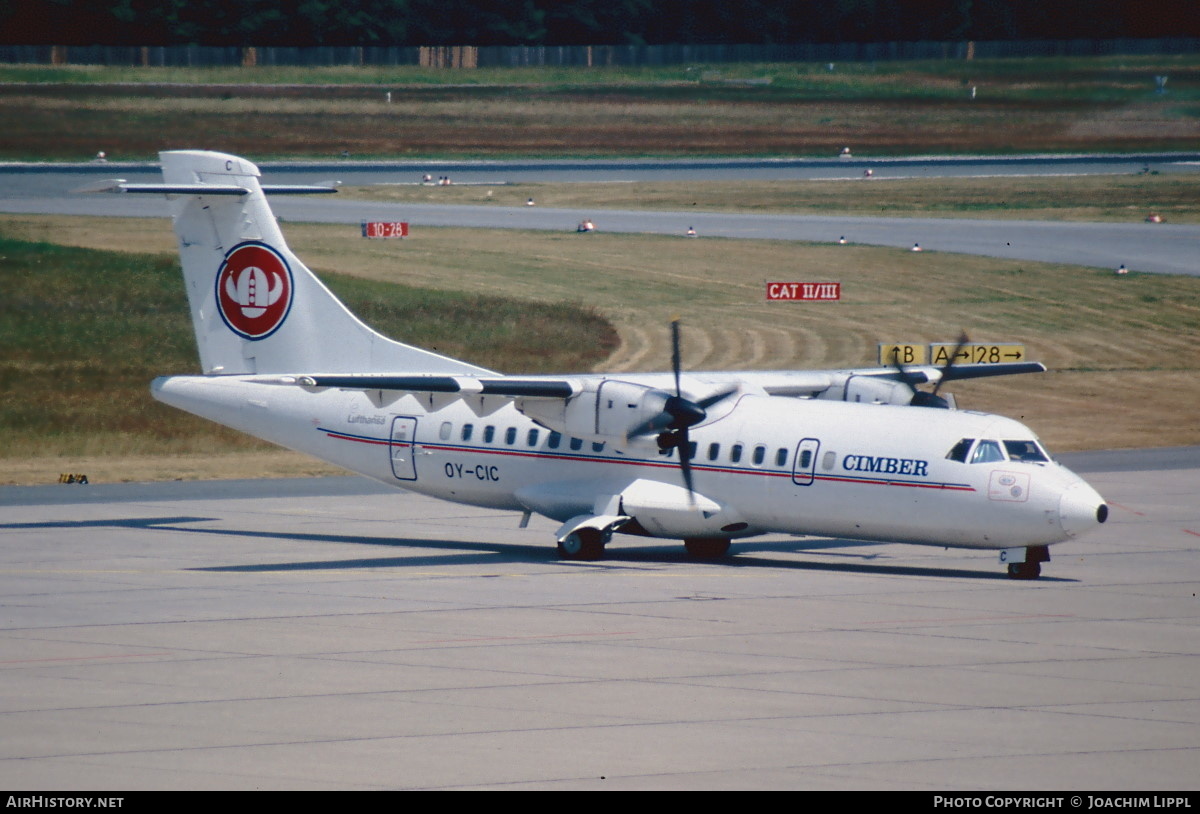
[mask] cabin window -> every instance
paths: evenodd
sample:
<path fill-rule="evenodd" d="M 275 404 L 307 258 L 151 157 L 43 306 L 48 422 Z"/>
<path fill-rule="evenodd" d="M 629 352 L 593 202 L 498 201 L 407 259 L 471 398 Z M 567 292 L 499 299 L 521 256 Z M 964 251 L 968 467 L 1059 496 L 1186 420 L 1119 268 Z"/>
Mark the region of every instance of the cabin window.
<path fill-rule="evenodd" d="M 732 463 L 736 463 L 740 462 L 742 456 L 743 448 L 742 444 L 734 444 L 730 450 L 730 460 Z"/>
<path fill-rule="evenodd" d="M 971 459 L 971 464 L 997 462 L 1006 460 L 1004 454 L 998 442 L 991 440 L 981 440 L 977 444 Z"/>
<path fill-rule="evenodd" d="M 569 448 L 573 451 L 578 451 L 582 449 L 583 443 L 582 439 L 576 438 L 571 438 L 569 442 Z"/>
<path fill-rule="evenodd" d="M 714 461 L 718 459 L 720 451 L 720 443 L 711 443 L 708 448 L 707 456 L 709 461 Z"/>
<path fill-rule="evenodd" d="M 698 450 L 698 443 L 693 441 L 688 443 L 688 460 L 695 460 Z"/>
<path fill-rule="evenodd" d="M 505 432 L 505 442 L 507 445 L 511 445 L 515 444 L 517 436 L 517 427 L 508 427 Z"/>
<path fill-rule="evenodd" d="M 593 442 L 591 446 L 593 451 L 594 452 L 598 453 L 603 451 L 605 446 L 605 442 Z"/>
<path fill-rule="evenodd" d="M 801 451 L 798 465 L 798 469 L 803 470 L 808 470 L 812 463 L 812 450 L 806 449 Z"/>
<path fill-rule="evenodd" d="M 558 449 L 561 443 L 562 437 L 561 433 L 552 431 L 549 435 L 547 441 L 548 447 L 552 449 Z"/>
<path fill-rule="evenodd" d="M 754 448 L 752 456 L 752 463 L 755 465 L 761 465 L 765 459 L 766 449 L 764 445 L 759 445 Z"/>
<path fill-rule="evenodd" d="M 1032 440 L 1016 441 L 1005 440 L 1003 443 L 1010 460 L 1025 462 L 1047 462 L 1048 458 L 1038 444 Z"/>
<path fill-rule="evenodd" d="M 443 422 L 440 427 L 439 432 L 439 439 L 443 441 L 447 441 L 451 439 L 452 433 L 452 422 Z"/>
<path fill-rule="evenodd" d="M 966 463 L 968 453 L 975 439 L 965 438 L 955 444 L 946 456 L 946 459 Z"/>
<path fill-rule="evenodd" d="M 781 467 L 786 466 L 788 458 L 788 450 L 785 448 L 778 448 L 775 459 L 775 465 Z M 802 467 L 807 468 L 808 464 L 811 460 L 811 454 L 807 449 L 804 453 L 805 457 Z"/>
<path fill-rule="evenodd" d="M 527 446 L 532 447 L 536 447 L 539 439 L 539 431 L 535 428 L 529 430 L 527 436 Z"/>
<path fill-rule="evenodd" d="M 473 424 L 468 423 L 463 425 L 461 433 L 461 439 L 464 443 L 470 441 L 473 433 Z"/>
<path fill-rule="evenodd" d="M 822 466 L 827 472 L 833 469 L 836 463 L 836 453 L 833 451 L 827 451 L 824 455 L 822 461 Z"/>
<path fill-rule="evenodd" d="M 483 441 L 489 444 L 493 442 L 495 435 L 495 427 L 492 425 L 486 425 L 484 430 Z"/>

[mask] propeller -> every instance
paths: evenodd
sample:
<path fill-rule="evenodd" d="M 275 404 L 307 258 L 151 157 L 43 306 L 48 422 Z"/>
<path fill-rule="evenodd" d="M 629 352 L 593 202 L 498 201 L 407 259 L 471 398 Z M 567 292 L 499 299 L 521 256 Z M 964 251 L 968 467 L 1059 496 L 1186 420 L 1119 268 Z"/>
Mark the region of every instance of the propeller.
<path fill-rule="evenodd" d="M 948 409 L 950 405 L 947 399 L 937 394 L 943 383 L 947 381 L 949 372 L 957 360 L 962 350 L 969 341 L 968 335 L 963 330 L 958 338 L 956 346 L 940 370 L 940 374 L 931 393 L 917 389 L 915 385 L 930 380 L 923 374 L 907 372 L 899 361 L 897 349 L 893 349 L 892 362 L 898 373 L 901 381 L 908 385 L 913 395 L 910 404 L 916 406 Z"/>
<path fill-rule="evenodd" d="M 938 381 L 935 383 L 934 388 L 930 395 L 944 403 L 946 400 L 936 396 L 944 382 L 949 379 L 949 373 L 951 369 L 957 361 L 964 347 L 969 341 L 969 337 L 965 331 L 961 331 L 957 342 L 953 352 L 941 369 Z"/>
<path fill-rule="evenodd" d="M 705 420 L 708 408 L 735 393 L 738 387 L 731 387 L 697 400 L 692 400 L 683 396 L 681 385 L 681 347 L 679 319 L 671 321 L 672 369 L 675 387 L 674 393 L 665 398 L 661 412 L 645 422 L 629 434 L 634 436 L 658 433 L 656 440 L 659 450 L 665 453 L 673 449 L 679 450 L 681 472 L 690 502 L 694 504 L 694 493 L 691 463 L 691 446 L 689 429 Z"/>

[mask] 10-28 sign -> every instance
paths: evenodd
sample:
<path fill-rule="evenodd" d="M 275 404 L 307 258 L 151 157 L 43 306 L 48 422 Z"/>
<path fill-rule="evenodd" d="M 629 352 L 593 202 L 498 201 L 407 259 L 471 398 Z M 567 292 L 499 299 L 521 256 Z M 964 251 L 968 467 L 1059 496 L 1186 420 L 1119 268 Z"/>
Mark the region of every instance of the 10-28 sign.
<path fill-rule="evenodd" d="M 361 225 L 363 238 L 401 238 L 408 237 L 409 231 L 409 222 L 368 222 L 364 221 Z"/>

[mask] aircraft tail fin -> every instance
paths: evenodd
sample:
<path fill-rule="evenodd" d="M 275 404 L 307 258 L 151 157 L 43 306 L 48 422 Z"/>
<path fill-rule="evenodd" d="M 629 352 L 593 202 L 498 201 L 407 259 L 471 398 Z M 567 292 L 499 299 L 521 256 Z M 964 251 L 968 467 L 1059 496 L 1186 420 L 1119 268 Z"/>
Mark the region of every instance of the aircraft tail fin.
<path fill-rule="evenodd" d="M 466 374 L 489 373 L 485 369 L 385 338 L 364 324 L 289 250 L 264 193 L 331 191 L 319 188 L 262 186 L 257 166 L 236 156 L 206 151 L 168 151 L 160 154 L 165 184 L 120 184 L 120 191 L 167 194 L 171 204 L 189 303 L 203 371 L 207 374 L 408 372 L 413 373 Z"/>

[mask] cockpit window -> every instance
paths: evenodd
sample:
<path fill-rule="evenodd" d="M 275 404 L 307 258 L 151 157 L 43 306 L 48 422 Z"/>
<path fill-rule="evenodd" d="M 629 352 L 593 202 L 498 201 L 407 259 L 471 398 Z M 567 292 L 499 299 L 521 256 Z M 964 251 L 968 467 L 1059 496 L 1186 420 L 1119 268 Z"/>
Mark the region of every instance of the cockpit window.
<path fill-rule="evenodd" d="M 1005 456 L 998 442 L 990 440 L 980 440 L 976 446 L 971 459 L 971 464 L 1005 461 Z"/>
<path fill-rule="evenodd" d="M 1037 443 L 1031 440 L 1014 441 L 1006 439 L 1004 446 L 1011 460 L 1025 462 L 1048 462 L 1047 456 Z"/>
<path fill-rule="evenodd" d="M 974 440 L 970 438 L 964 438 L 955 444 L 946 456 L 947 459 L 960 462 L 965 463 L 969 452 Z"/>

